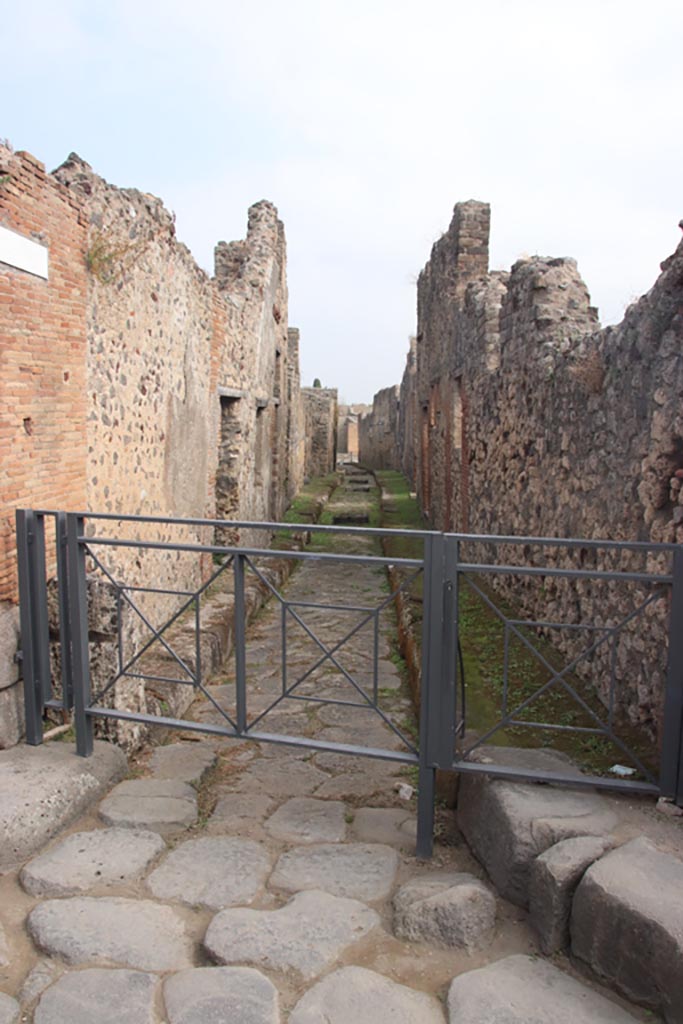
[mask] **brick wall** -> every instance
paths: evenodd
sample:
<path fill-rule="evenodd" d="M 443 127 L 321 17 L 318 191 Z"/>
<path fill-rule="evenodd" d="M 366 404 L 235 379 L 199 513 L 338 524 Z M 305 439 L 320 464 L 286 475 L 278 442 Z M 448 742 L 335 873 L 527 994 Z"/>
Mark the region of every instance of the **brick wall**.
<path fill-rule="evenodd" d="M 23 732 L 23 703 L 18 666 L 12 658 L 19 644 L 15 534 L 15 507 L 60 507 L 73 510 L 85 507 L 86 417 L 86 274 L 84 260 L 86 228 L 79 206 L 62 186 L 45 173 L 45 166 L 27 153 L 14 153 L 0 145 L 0 226 L 48 247 L 48 280 L 0 262 L 0 577 L 0 749 L 14 744 Z M 54 568 L 53 546 L 48 546 L 48 564 Z"/>
<path fill-rule="evenodd" d="M 48 281 L 0 262 L 0 484 L 0 601 L 16 601 L 16 563 L 14 543 L 14 514 L 16 506 L 78 508 L 85 507 L 86 413 L 86 270 L 84 260 L 86 228 L 79 206 L 64 188 L 46 174 L 44 166 L 27 153 L 13 154 L 0 146 L 0 225 L 47 246 L 49 254 Z"/>

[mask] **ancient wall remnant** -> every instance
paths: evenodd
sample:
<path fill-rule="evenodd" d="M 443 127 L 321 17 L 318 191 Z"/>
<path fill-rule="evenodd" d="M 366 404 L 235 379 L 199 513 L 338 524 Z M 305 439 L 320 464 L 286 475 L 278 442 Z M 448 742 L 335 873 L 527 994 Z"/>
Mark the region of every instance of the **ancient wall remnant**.
<path fill-rule="evenodd" d="M 311 387 L 301 389 L 303 405 L 306 446 L 305 464 L 307 477 L 323 475 L 329 472 L 336 464 L 337 414 L 337 389 Z"/>
<path fill-rule="evenodd" d="M 358 462 L 359 450 L 359 425 L 361 416 L 371 410 L 371 406 L 362 404 L 340 405 L 338 411 L 337 448 L 339 462 Z"/>
<path fill-rule="evenodd" d="M 662 266 L 662 274 L 650 292 L 629 308 L 621 324 L 602 330 L 574 260 L 534 257 L 518 260 L 509 273 L 487 272 L 489 209 L 485 203 L 458 203 L 449 231 L 437 242 L 419 279 L 417 337 L 401 384 L 398 432 L 392 462 L 412 479 L 428 521 L 437 529 L 508 535 L 576 537 L 683 542 L 683 359 L 683 243 Z M 647 637 L 625 630 L 618 646 L 616 671 L 621 709 L 655 735 L 659 732 L 666 644 L 666 610 L 661 603 L 648 619 Z M 530 583 L 517 585 L 514 596 L 524 610 L 565 621 L 616 622 L 636 598 L 609 590 L 602 594 L 548 579 L 542 593 Z M 375 466 L 387 455 L 375 450 L 375 409 L 361 442 L 361 460 Z M 570 652 L 577 646 L 564 638 L 556 642 Z M 582 565 L 594 565 L 594 554 L 586 550 Z M 594 660 L 598 677 L 608 653 Z M 532 560 L 540 555 L 528 550 L 523 556 Z"/>
<path fill-rule="evenodd" d="M 359 418 L 359 444 L 360 458 L 363 463 L 378 469 L 395 468 L 397 461 L 397 444 L 399 409 L 399 387 L 393 386 L 379 391 L 374 397 L 371 409 Z"/>
<path fill-rule="evenodd" d="M 0 747 L 16 742 L 20 731 L 20 696 L 13 656 L 17 646 L 14 510 L 17 506 L 180 517 L 278 520 L 305 478 L 334 465 L 333 444 L 316 441 L 307 448 L 298 361 L 298 333 L 288 327 L 285 235 L 274 205 L 263 200 L 250 209 L 245 239 L 215 247 L 215 278 L 210 280 L 175 236 L 174 218 L 154 195 L 110 185 L 74 154 L 52 175 L 32 156 L 0 147 L 0 227 L 48 247 L 48 279 L 0 261 L 1 379 L 0 443 L 3 461 L 0 504 Z M 139 552 L 128 548 L 99 549 L 113 577 L 137 588 L 152 580 L 156 588 L 194 588 L 204 580 L 211 564 L 188 552 Z M 212 541 L 207 527 L 148 526 L 145 537 L 154 541 Z M 113 698 L 118 707 L 144 711 L 146 698 L 141 680 L 117 682 Z M 138 592 L 135 600 L 156 623 L 175 610 L 177 599 Z M 133 651 L 147 629 L 139 616 L 127 616 L 125 644 Z M 90 529 L 129 535 L 132 527 L 91 522 Z M 218 530 L 218 541 L 235 540 L 235 530 Z M 332 392 L 324 392 L 328 421 L 332 423 Z M 323 415 L 308 436 L 320 438 Z M 134 731 L 124 739 L 136 743 Z"/>
<path fill-rule="evenodd" d="M 57 504 L 76 509 L 86 506 L 86 309 L 87 275 L 85 260 L 87 221 L 75 196 L 46 173 L 42 164 L 28 154 L 16 154 L 0 145 L 0 225 L 21 238 L 29 239 L 48 249 L 48 279 L 0 262 L 0 449 L 3 457 L 0 473 L 0 748 L 14 744 L 22 729 L 23 705 L 18 666 L 13 658 L 18 646 L 17 583 L 13 517 L 17 506 L 47 507 Z M 50 544 L 47 557 L 54 569 L 54 548 Z"/>

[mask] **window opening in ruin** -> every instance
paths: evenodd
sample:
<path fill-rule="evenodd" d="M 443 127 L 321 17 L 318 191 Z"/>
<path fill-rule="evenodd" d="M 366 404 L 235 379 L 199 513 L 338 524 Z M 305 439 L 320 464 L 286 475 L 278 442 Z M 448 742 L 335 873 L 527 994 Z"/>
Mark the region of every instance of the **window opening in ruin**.
<path fill-rule="evenodd" d="M 215 491 L 216 505 L 216 516 L 220 519 L 237 518 L 239 503 L 239 483 L 238 474 L 242 444 L 242 428 L 240 418 L 240 401 L 239 397 L 220 396 L 220 433 Z M 216 534 L 217 539 L 221 544 L 225 539 L 222 535 L 226 530 L 217 527 Z"/>
<path fill-rule="evenodd" d="M 453 404 L 453 444 L 456 449 L 462 449 L 463 433 L 462 389 L 461 382 L 461 378 L 454 379 Z"/>

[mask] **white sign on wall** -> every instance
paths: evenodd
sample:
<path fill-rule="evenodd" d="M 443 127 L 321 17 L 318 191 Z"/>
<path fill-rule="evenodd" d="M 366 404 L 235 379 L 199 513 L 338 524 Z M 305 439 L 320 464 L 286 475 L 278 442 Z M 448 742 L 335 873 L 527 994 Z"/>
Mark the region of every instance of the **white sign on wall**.
<path fill-rule="evenodd" d="M 48 280 L 48 248 L 32 240 L 0 226 L 0 262 Z"/>

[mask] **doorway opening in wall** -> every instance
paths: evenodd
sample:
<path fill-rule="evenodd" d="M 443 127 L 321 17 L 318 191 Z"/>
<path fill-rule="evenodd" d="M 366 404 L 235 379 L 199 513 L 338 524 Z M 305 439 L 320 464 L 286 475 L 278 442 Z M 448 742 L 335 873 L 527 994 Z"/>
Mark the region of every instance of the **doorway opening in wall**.
<path fill-rule="evenodd" d="M 217 519 L 233 519 L 237 517 L 239 502 L 239 487 L 238 472 L 240 461 L 242 430 L 240 414 L 240 396 L 220 395 L 220 433 L 215 491 Z M 231 544 L 234 540 L 229 528 L 217 526 L 215 530 L 216 544 Z"/>

